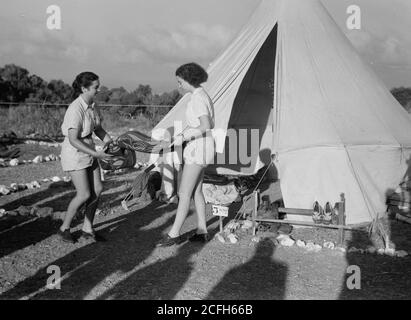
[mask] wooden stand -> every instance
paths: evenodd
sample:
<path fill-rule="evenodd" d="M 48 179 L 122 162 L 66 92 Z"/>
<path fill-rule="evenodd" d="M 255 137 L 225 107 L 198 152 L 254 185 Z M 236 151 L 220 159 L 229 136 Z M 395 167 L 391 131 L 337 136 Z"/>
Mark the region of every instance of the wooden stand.
<path fill-rule="evenodd" d="M 256 235 L 256 230 L 257 222 L 280 223 L 286 224 L 307 226 L 324 228 L 337 229 L 338 231 L 338 244 L 342 245 L 344 241 L 344 230 L 356 230 L 356 228 L 346 226 L 345 221 L 345 198 L 344 194 L 341 194 L 341 201 L 336 204 L 338 215 L 338 225 L 317 224 L 313 222 L 301 221 L 290 220 L 274 219 L 266 219 L 258 218 L 257 213 L 259 196 L 257 191 L 254 192 L 254 209 L 252 214 L 253 230 L 253 235 Z M 314 210 L 310 209 L 281 208 L 278 208 L 279 213 L 283 213 L 304 216 L 312 216 Z"/>

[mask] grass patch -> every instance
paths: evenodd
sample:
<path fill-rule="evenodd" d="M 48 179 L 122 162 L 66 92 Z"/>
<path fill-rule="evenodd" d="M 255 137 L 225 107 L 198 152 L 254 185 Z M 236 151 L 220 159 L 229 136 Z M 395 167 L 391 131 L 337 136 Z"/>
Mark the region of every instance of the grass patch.
<path fill-rule="evenodd" d="M 61 137 L 61 127 L 66 109 L 67 108 L 58 106 L 54 107 L 46 107 L 38 106 L 23 105 L 19 106 L 5 107 L 0 108 L 0 120 L 2 124 L 2 130 L 10 130 L 14 132 L 19 136 L 25 136 L 34 133 L 44 137 L 50 136 L 54 138 Z M 170 108 L 154 107 L 148 107 L 132 116 L 128 117 L 120 112 L 118 108 L 101 107 L 100 110 L 103 126 L 106 131 L 124 132 L 130 129 L 138 130 L 147 134 L 149 134 L 154 126 L 167 114 Z"/>

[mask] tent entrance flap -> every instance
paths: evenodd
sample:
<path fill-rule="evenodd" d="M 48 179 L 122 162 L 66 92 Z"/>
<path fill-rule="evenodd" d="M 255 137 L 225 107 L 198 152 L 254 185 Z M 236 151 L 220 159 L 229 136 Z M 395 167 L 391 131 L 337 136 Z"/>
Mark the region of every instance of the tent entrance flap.
<path fill-rule="evenodd" d="M 272 113 L 274 96 L 275 61 L 277 46 L 277 24 L 276 24 L 265 41 L 248 70 L 243 80 L 235 97 L 228 125 L 227 135 L 225 139 L 224 153 L 217 153 L 214 164 L 208 167 L 207 171 L 211 173 L 249 175 L 255 174 L 260 168 L 270 162 L 271 149 L 273 117 Z"/>

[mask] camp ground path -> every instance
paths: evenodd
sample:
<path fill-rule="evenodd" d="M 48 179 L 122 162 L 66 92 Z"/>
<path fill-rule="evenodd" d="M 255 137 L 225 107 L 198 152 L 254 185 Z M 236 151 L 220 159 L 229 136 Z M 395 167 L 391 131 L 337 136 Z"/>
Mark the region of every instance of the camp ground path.
<path fill-rule="evenodd" d="M 251 234 L 244 234 L 237 244 L 222 243 L 215 239 L 205 244 L 194 244 L 187 242 L 177 246 L 159 249 L 154 245 L 169 229 L 175 216 L 176 206 L 153 202 L 140 203 L 129 211 L 123 209 L 120 203 L 127 191 L 127 183 L 131 182 L 137 173 L 126 173 L 107 177 L 101 203 L 102 213 L 96 218 L 96 227 L 110 240 L 105 243 L 79 242 L 75 244 L 61 243 L 55 234 L 59 222 L 41 218 L 0 234 L 0 299 L 323 299 L 411 299 L 411 261 L 410 257 L 398 258 L 373 254 L 346 253 L 336 250 L 323 249 L 316 253 L 297 247 L 284 247 L 274 243 L 271 239 L 253 242 Z M 22 191 L 20 195 L 9 195 L 0 198 L 0 207 L 39 204 L 52 207 L 56 210 L 64 210 L 74 193 L 72 186 L 54 188 L 50 185 L 39 189 Z M 404 249 L 411 249 L 409 225 L 396 223 L 391 226 L 392 238 Z M 349 266 L 359 266 L 361 289 L 350 290 L 347 285 L 350 279 Z M 307 241 L 319 236 L 318 232 L 300 229 L 293 232 L 293 238 L 299 237 Z M 196 215 L 192 210 L 182 232 L 188 232 L 195 229 Z M 214 235 L 218 230 L 219 225 L 216 217 L 208 214 L 209 229 Z M 351 235 L 346 241 L 359 247 L 367 245 L 367 240 Z M 320 234 L 324 239 L 333 240 L 333 232 Z M 78 222 L 73 230 L 78 234 L 81 226 Z M 55 275 L 60 275 L 60 282 L 53 281 Z"/>

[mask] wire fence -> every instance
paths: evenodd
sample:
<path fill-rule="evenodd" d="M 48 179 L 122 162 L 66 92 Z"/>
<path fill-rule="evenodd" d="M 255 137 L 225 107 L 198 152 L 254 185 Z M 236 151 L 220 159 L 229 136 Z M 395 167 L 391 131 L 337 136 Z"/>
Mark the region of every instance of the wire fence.
<path fill-rule="evenodd" d="M 28 102 L 4 102 L 0 101 L 0 107 L 9 108 L 7 107 L 20 106 L 27 106 L 50 107 L 66 107 L 66 108 L 71 104 L 69 103 L 50 103 Z M 106 108 L 114 107 L 123 108 L 121 107 L 127 108 L 125 107 L 134 108 L 171 108 L 174 106 L 172 105 L 146 104 L 120 104 L 100 103 L 96 103 L 99 107 Z"/>

